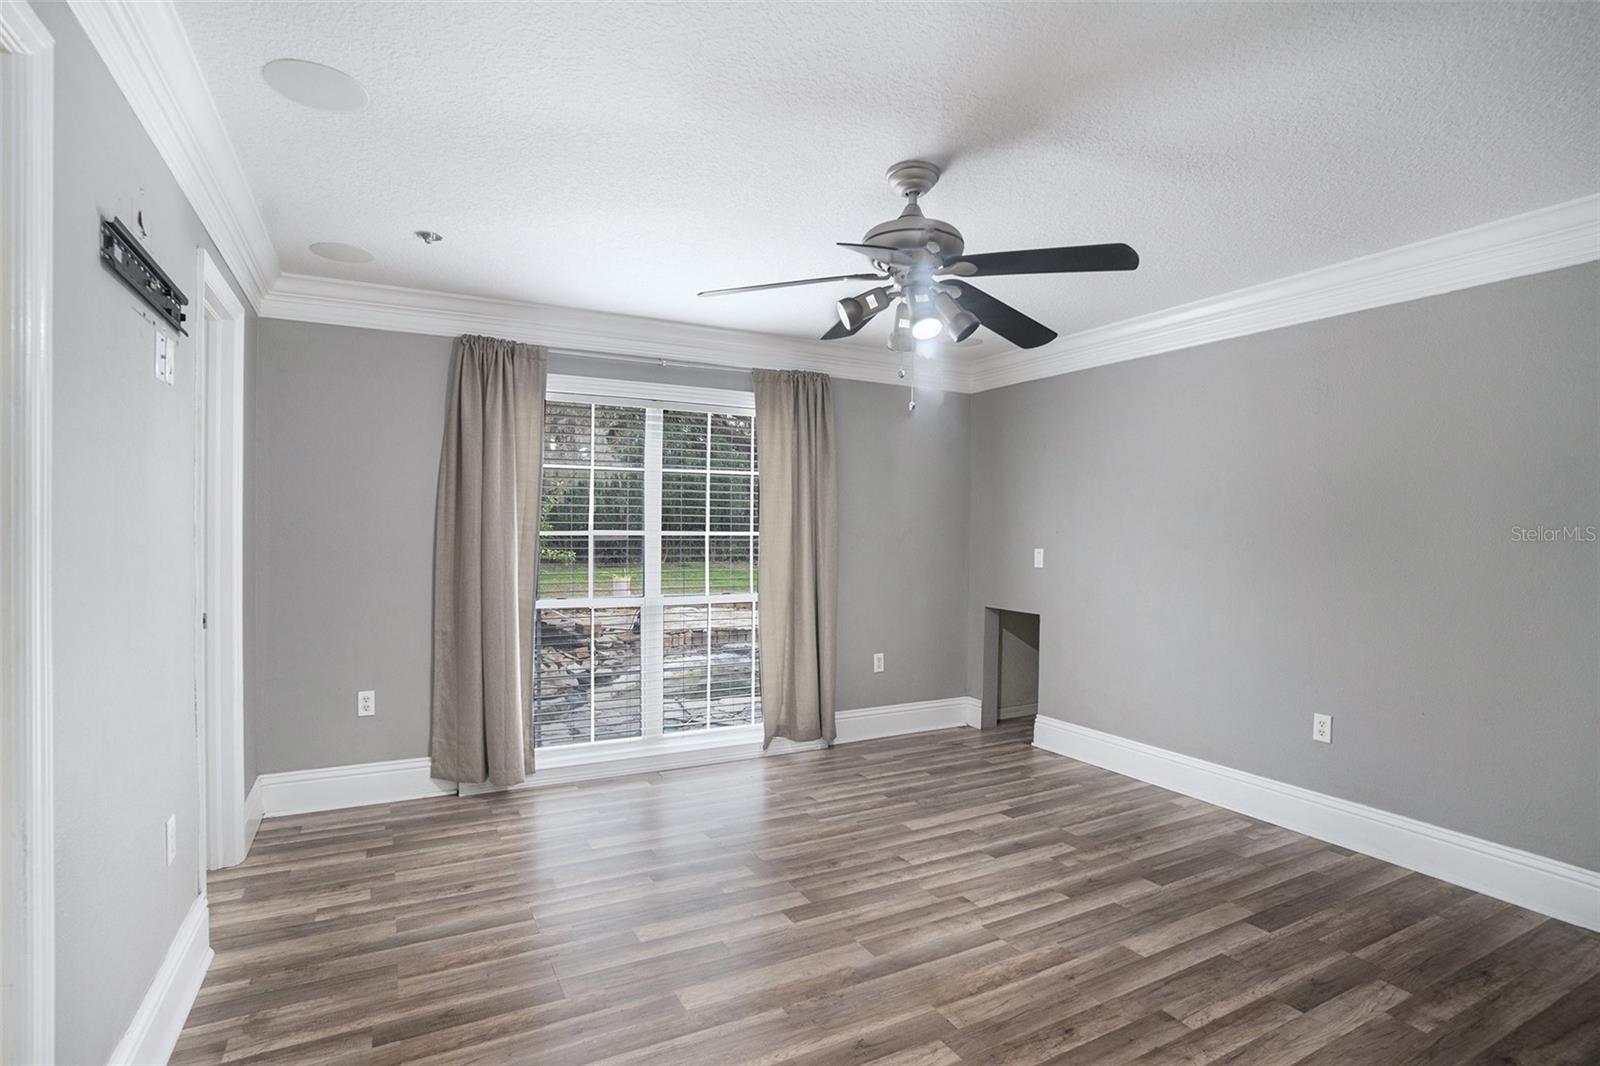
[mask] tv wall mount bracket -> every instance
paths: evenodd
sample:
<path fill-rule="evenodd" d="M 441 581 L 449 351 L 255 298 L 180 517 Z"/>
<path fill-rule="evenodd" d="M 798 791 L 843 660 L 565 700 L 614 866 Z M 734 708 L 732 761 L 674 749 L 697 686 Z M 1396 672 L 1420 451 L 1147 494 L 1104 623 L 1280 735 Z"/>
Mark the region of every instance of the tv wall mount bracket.
<path fill-rule="evenodd" d="M 183 335 L 188 335 L 183 326 L 186 316 L 183 309 L 190 302 L 182 291 L 160 267 L 119 218 L 102 219 L 100 229 L 100 256 L 103 263 L 167 323 Z"/>

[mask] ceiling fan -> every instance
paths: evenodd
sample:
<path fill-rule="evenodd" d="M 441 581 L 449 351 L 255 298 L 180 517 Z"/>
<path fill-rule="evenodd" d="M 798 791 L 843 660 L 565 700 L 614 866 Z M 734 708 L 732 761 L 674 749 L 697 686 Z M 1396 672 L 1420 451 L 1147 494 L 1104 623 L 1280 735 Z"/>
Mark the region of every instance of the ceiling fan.
<path fill-rule="evenodd" d="M 906 160 L 889 167 L 887 180 L 908 202 L 900 216 L 870 228 L 860 243 L 839 242 L 839 246 L 866 255 L 877 271 L 703 291 L 700 296 L 716 296 L 853 280 L 870 280 L 882 283 L 856 296 L 837 301 L 839 322 L 822 335 L 823 341 L 852 336 L 885 309 L 894 308 L 888 346 L 895 351 L 914 351 L 918 341 L 931 341 L 943 335 L 956 342 L 967 339 L 981 324 L 1022 349 L 1036 348 L 1055 339 L 1058 333 L 972 285 L 967 279 L 980 276 L 1134 270 L 1140 263 L 1134 248 L 1122 243 L 1045 248 L 966 255 L 962 234 L 951 224 L 924 216 L 918 201 L 940 179 L 940 167 L 922 160 Z"/>

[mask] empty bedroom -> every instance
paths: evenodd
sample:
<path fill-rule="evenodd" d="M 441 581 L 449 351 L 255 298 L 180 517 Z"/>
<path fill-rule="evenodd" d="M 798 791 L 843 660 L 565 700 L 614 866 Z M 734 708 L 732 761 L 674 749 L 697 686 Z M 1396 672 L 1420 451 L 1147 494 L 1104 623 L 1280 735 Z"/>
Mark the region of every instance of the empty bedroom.
<path fill-rule="evenodd" d="M 0 1064 L 847 1066 L 1589 1064 L 1600 1062 L 1600 3 L 646 3 L 0 0 Z"/>

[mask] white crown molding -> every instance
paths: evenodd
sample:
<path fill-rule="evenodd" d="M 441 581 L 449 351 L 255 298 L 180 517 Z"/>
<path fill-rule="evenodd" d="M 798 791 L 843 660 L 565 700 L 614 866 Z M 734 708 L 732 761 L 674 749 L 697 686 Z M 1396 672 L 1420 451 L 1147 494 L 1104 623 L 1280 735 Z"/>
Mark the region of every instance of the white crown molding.
<path fill-rule="evenodd" d="M 193 901 L 140 1005 L 121 1039 L 108 1060 L 111 1066 L 158 1063 L 168 1063 L 214 956 L 209 940 L 208 897 L 202 893 Z"/>
<path fill-rule="evenodd" d="M 610 313 L 299 274 L 283 274 L 259 309 L 263 317 L 372 329 L 444 336 L 480 333 L 566 351 L 696 362 L 716 367 L 817 370 L 841 378 L 899 384 L 898 357 L 886 350 L 880 355 L 852 346 Z M 926 362 L 917 369 L 922 386 L 951 390 L 961 385 Z"/>
<path fill-rule="evenodd" d="M 253 308 L 258 309 L 280 273 L 276 250 L 203 76 L 173 2 L 135 2 L 131 0 L 70 0 L 71 8 L 200 219 Z"/>
<path fill-rule="evenodd" d="M 986 355 L 972 365 L 972 392 L 986 390 L 1440 294 L 1600 259 L 1600 198 L 1597 194 L 1142 316 L 1069 335 L 1039 349 Z"/>
<path fill-rule="evenodd" d="M 961 367 L 918 364 L 919 385 L 951 391 L 978 392 L 1542 272 L 1600 259 L 1600 194 L 1591 196 L 1064 337 L 1040 350 L 989 353 Z M 481 332 L 568 350 L 690 361 L 741 369 L 756 367 L 815 369 L 843 378 L 899 384 L 897 361 L 825 343 L 580 310 L 301 275 L 284 275 L 263 304 L 263 316 L 329 324 L 442 335 Z"/>
<path fill-rule="evenodd" d="M 1397 814 L 1041 715 L 1035 720 L 1035 746 L 1343 846 L 1589 929 L 1600 930 L 1600 873 Z"/>

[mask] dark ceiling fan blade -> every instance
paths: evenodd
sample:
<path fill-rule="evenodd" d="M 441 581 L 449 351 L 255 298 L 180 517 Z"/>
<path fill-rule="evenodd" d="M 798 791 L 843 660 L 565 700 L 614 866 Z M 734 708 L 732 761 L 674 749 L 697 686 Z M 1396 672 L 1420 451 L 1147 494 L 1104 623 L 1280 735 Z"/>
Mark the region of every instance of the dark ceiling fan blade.
<path fill-rule="evenodd" d="M 945 265 L 944 271 L 959 276 L 980 276 L 1133 270 L 1139 266 L 1139 256 L 1133 248 L 1125 244 L 1115 243 L 1009 251 L 959 256 Z"/>
<path fill-rule="evenodd" d="M 876 262 L 893 263 L 897 265 L 914 265 L 918 258 L 914 252 L 888 246 L 880 245 L 837 242 L 837 246 L 857 252 Z"/>
<path fill-rule="evenodd" d="M 1035 348 L 1048 343 L 1058 336 L 1056 332 L 1001 301 L 963 281 L 948 288 L 961 290 L 952 294 L 959 305 L 977 317 L 982 325 L 1023 349 Z"/>
<path fill-rule="evenodd" d="M 861 330 L 871 319 L 862 320 L 855 328 L 846 327 L 842 322 L 835 322 L 833 326 L 821 336 L 821 340 L 834 340 L 852 336 Z"/>
<path fill-rule="evenodd" d="M 878 273 L 858 273 L 806 279 L 703 291 L 696 294 L 702 297 L 761 291 L 816 284 L 858 280 L 888 280 L 886 276 Z"/>

